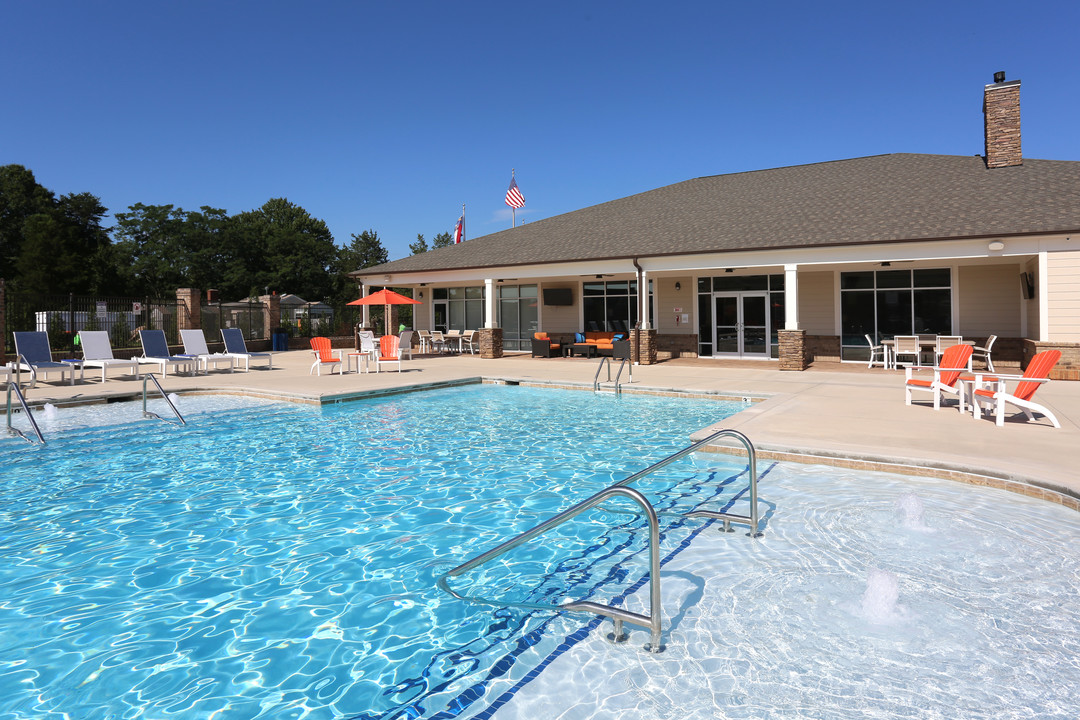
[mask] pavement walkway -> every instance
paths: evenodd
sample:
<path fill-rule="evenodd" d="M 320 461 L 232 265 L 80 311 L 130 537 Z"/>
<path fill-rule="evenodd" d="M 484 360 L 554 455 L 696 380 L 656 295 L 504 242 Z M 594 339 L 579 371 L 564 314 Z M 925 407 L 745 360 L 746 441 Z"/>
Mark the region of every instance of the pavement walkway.
<path fill-rule="evenodd" d="M 1080 474 L 1076 469 L 1076 449 L 1080 447 L 1080 382 L 1054 381 L 1041 388 L 1035 398 L 1053 411 L 1063 426 L 1057 430 L 1040 416 L 1030 424 L 1019 411 L 999 429 L 990 418 L 976 420 L 950 405 L 935 412 L 929 398 L 918 398 L 912 407 L 903 405 L 903 372 L 834 364 L 801 372 L 781 372 L 775 363 L 698 360 L 670 360 L 652 366 L 636 366 L 626 390 L 761 399 L 721 424 L 747 434 L 761 456 L 892 470 L 909 474 L 927 474 L 996 486 L 1062 503 L 1080 511 Z M 261 367 L 231 373 L 221 370 L 193 377 L 169 375 L 161 381 L 167 392 L 203 392 L 241 394 L 314 403 L 332 402 L 374 393 L 478 379 L 591 389 L 598 360 L 577 358 L 533 358 L 519 354 L 489 361 L 473 355 L 419 356 L 403 362 L 403 372 L 308 375 L 313 356 L 307 351 L 275 352 L 272 370 Z M 85 381 L 75 385 L 40 383 L 25 394 L 33 406 L 141 397 L 143 381 L 112 374 L 105 383 L 88 371 Z"/>

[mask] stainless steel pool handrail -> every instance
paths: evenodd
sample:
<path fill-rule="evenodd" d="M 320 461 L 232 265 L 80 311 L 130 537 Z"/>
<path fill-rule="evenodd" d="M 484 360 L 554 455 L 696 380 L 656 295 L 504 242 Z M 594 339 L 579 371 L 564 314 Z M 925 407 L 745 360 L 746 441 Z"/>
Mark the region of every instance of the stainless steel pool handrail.
<path fill-rule="evenodd" d="M 557 527 L 614 496 L 623 496 L 631 499 L 641 506 L 647 517 L 649 525 L 649 543 L 650 611 L 648 616 L 627 610 L 589 601 L 572 601 L 559 606 L 565 610 L 590 612 L 612 618 L 615 627 L 609 638 L 618 643 L 626 639 L 622 626 L 623 621 L 649 628 L 651 634 L 650 641 L 644 648 L 654 653 L 662 652 L 661 631 L 659 524 L 655 511 L 645 496 L 635 489 L 618 486 L 611 486 L 512 539 L 454 568 L 441 576 L 437 582 L 438 586 L 453 597 L 463 600 L 502 607 L 505 603 L 497 602 L 460 595 L 449 586 L 448 578 L 458 576 L 487 562 Z"/>
<path fill-rule="evenodd" d="M 625 486 L 651 474 L 722 437 L 732 437 L 740 441 L 747 450 L 750 481 L 750 516 L 702 510 L 685 513 L 685 517 L 704 517 L 723 520 L 725 532 L 730 532 L 730 523 L 747 523 L 750 527 L 749 537 L 755 538 L 763 536 L 758 530 L 756 450 L 746 435 L 734 429 L 721 429 L 613 485 L 512 539 L 450 570 L 437 580 L 438 586 L 453 597 L 463 600 L 497 606 L 506 606 L 511 604 L 463 596 L 449 587 L 448 578 L 458 576 L 487 562 L 543 534 L 613 495 L 622 494 L 632 498 L 645 508 L 650 526 L 650 547 L 656 559 L 650 570 L 651 596 L 649 626 L 654 631 L 654 639 L 647 648 L 657 653 L 663 649 L 659 642 L 659 625 L 654 626 L 652 618 L 659 622 L 660 613 L 658 548 L 659 536 L 657 514 L 648 501 L 641 493 Z M 611 617 L 616 625 L 613 639 L 620 640 L 622 620 L 636 622 L 645 616 L 586 602 L 571 602 L 560 607 L 570 610 L 586 610 Z M 620 619 L 610 611 L 621 614 Z"/>
<path fill-rule="evenodd" d="M 599 378 L 601 372 L 606 365 L 608 371 L 606 383 L 611 383 L 611 357 L 603 356 L 594 376 L 593 385 L 594 392 L 600 391 L 601 382 Z M 621 376 L 623 371 L 627 365 L 627 358 L 623 358 L 616 376 L 613 389 L 616 394 L 621 394 Z M 632 382 L 632 368 L 630 374 L 630 382 Z"/>
<path fill-rule="evenodd" d="M 33 442 L 22 431 L 12 426 L 12 418 L 13 414 L 12 401 L 12 392 L 14 392 L 40 443 L 44 445 L 45 441 L 41 432 L 33 416 L 19 387 L 18 382 L 10 382 L 9 380 L 7 390 L 7 405 L 6 409 L 7 417 L 7 429 L 9 434 L 14 435 L 18 435 L 28 442 Z M 20 361 L 22 357 L 20 354 Z"/>
<path fill-rule="evenodd" d="M 143 381 L 142 404 L 143 417 L 146 418 L 152 417 L 164 421 L 166 421 L 155 413 L 147 409 L 147 380 L 152 381 L 163 398 L 169 406 L 182 425 L 186 425 L 186 421 L 169 398 L 156 378 L 153 373 L 145 373 Z"/>

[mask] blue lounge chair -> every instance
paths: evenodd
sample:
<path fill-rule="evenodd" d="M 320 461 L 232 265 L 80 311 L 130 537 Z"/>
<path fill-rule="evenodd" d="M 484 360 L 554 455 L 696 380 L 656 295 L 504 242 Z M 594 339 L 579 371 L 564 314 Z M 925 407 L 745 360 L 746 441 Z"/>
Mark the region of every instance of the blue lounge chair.
<path fill-rule="evenodd" d="M 251 359 L 259 360 L 264 359 L 268 362 L 268 369 L 272 369 L 272 354 L 264 352 L 248 352 L 246 346 L 242 331 L 238 328 L 222 328 L 221 332 L 227 353 L 238 359 L 244 359 L 245 371 L 249 370 Z"/>
<path fill-rule="evenodd" d="M 197 358 L 171 355 L 165 335 L 163 330 L 140 330 L 139 333 L 144 355 L 138 359 L 139 363 L 146 364 L 157 364 L 163 376 L 167 375 L 168 367 L 173 367 L 175 372 L 187 372 L 193 375 L 197 368 Z"/>
<path fill-rule="evenodd" d="M 44 379 L 51 373 L 60 373 L 62 382 L 65 374 L 70 374 L 70 384 L 75 384 L 75 372 L 77 368 L 80 372 L 80 380 L 82 375 L 82 363 L 55 362 L 52 358 L 50 345 L 47 333 L 38 331 L 13 333 L 18 359 L 9 365 L 13 369 L 29 371 L 31 378 L 30 387 L 34 387 L 40 374 Z"/>

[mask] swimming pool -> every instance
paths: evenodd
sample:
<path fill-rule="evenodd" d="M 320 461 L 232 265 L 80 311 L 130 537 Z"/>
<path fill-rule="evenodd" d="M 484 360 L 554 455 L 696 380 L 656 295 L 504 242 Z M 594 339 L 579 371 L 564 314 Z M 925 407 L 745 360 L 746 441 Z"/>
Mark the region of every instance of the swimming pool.
<path fill-rule="evenodd" d="M 0 606 L 0 716 L 236 718 L 433 716 L 450 706 L 479 709 L 493 667 L 510 668 L 555 648 L 557 638 L 581 619 L 476 608 L 438 592 L 434 580 L 441 572 L 687 444 L 687 434 L 739 409 L 742 404 L 609 395 L 488 385 L 411 394 L 321 408 L 235 400 L 180 399 L 190 423 L 184 428 L 140 420 L 132 403 L 47 414 L 41 424 L 50 444 L 32 447 L 15 438 L 2 445 L 10 484 L 0 507 L 3 602 Z M 586 522 L 558 537 L 574 562 L 555 569 L 550 558 L 524 557 L 505 596 L 514 599 L 553 597 L 567 578 L 576 589 L 616 596 L 637 580 L 620 562 L 626 547 L 641 542 L 630 518 L 614 533 Z M 77 427 L 85 414 L 109 427 Z M 598 546 L 618 547 L 620 552 L 596 552 Z M 214 412 L 190 414 L 208 403 Z"/>
<path fill-rule="evenodd" d="M 1080 570 L 1069 550 L 1080 541 L 1077 513 L 1048 503 L 957 483 L 808 466 L 760 463 L 765 537 L 756 541 L 671 515 L 663 517 L 665 654 L 644 653 L 645 630 L 629 627 L 632 641 L 614 647 L 603 638 L 611 625 L 588 616 L 483 608 L 435 592 L 435 579 L 450 567 L 684 445 L 686 434 L 723 414 L 717 404 L 490 386 L 410 395 L 325 409 L 222 401 L 214 415 L 197 417 L 183 430 L 141 421 L 108 431 L 76 430 L 51 435 L 49 448 L 4 445 L 13 485 L 0 508 L 4 566 L 0 571 L 0 717 L 71 717 L 580 718 L 1075 718 L 1080 673 Z M 604 601 L 624 595 L 631 610 L 644 611 L 641 523 L 632 515 L 602 512 L 531 551 L 469 577 L 462 590 L 524 602 L 557 602 L 569 592 Z M 665 512 L 683 511 L 703 501 L 726 505 L 746 487 L 739 460 L 700 454 L 639 486 Z M 120 433 L 125 454 L 98 447 Z M 42 462 L 52 453 L 65 456 L 60 472 Z"/>

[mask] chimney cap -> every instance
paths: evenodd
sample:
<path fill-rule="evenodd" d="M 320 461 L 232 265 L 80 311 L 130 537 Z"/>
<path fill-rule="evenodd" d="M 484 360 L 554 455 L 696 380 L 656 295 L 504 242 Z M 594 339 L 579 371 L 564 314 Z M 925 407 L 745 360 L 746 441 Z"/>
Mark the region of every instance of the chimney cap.
<path fill-rule="evenodd" d="M 1006 76 L 1004 71 L 998 71 L 994 73 L 994 83 L 1001 83 L 1005 81 Z"/>

